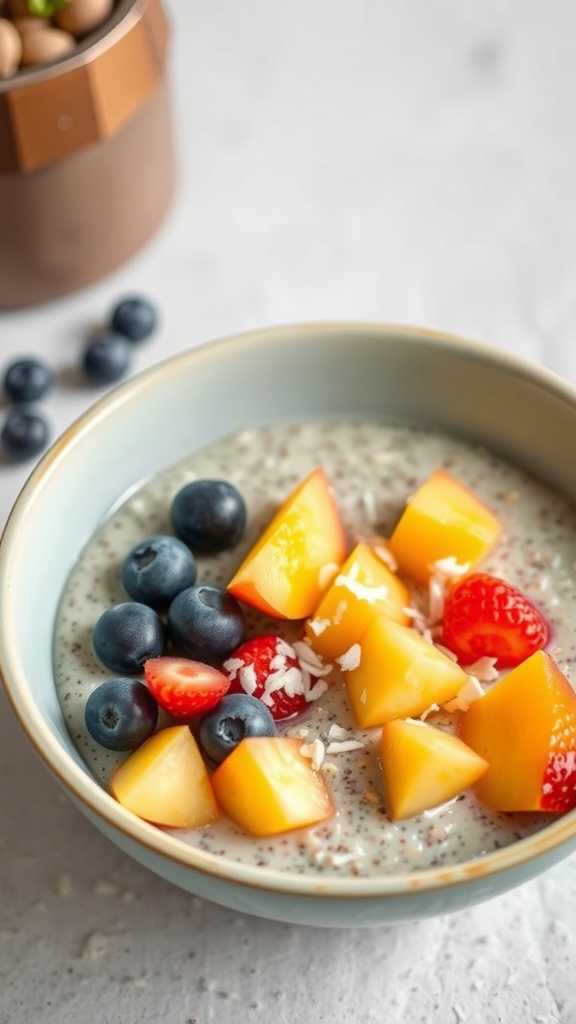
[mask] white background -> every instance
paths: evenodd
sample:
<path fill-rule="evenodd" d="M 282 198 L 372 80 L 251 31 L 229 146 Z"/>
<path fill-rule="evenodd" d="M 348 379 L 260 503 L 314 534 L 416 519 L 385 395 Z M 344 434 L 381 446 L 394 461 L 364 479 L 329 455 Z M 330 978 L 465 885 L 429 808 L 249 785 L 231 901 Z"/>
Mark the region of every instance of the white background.
<path fill-rule="evenodd" d="M 94 287 L 46 306 L 0 315 L 0 357 L 32 352 L 47 357 L 59 374 L 59 384 L 44 405 L 55 436 L 101 392 L 83 386 L 74 372 L 88 327 L 104 319 L 119 295 L 136 290 L 152 296 L 162 310 L 162 329 L 136 352 L 135 370 L 228 332 L 294 320 L 352 318 L 416 323 L 463 333 L 543 363 L 576 384 L 574 333 L 576 314 L 576 6 L 568 0 L 352 0 L 291 0 L 171 0 L 171 74 L 180 167 L 178 196 L 160 232 L 136 259 Z M 500 899 L 454 916 L 401 927 L 363 931 L 301 929 L 245 918 L 188 896 L 139 868 L 104 840 L 57 791 L 0 695 L 0 1024 L 132 1024 L 229 1024 L 233 1022 L 325 1024 L 575 1024 L 576 858 Z M 3 522 L 30 468 L 0 466 L 0 514 Z"/>

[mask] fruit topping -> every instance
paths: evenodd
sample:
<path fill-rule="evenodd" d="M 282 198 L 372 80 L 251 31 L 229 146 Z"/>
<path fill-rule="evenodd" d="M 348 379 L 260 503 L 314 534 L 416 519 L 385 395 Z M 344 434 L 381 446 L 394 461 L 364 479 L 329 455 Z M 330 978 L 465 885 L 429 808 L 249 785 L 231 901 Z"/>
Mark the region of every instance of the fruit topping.
<path fill-rule="evenodd" d="M 221 663 L 244 640 L 245 626 L 244 613 L 238 601 L 224 590 L 218 587 L 201 584 L 189 587 L 179 593 L 170 604 L 168 611 L 168 626 L 169 634 L 176 648 L 187 657 L 216 664 Z"/>
<path fill-rule="evenodd" d="M 323 677 L 329 673 L 332 666 L 323 663 L 305 642 L 301 642 L 291 645 L 280 636 L 265 634 L 247 641 L 232 653 L 223 664 L 222 669 L 231 681 L 231 693 L 245 693 L 262 701 L 269 709 L 275 720 L 287 719 L 301 712 L 326 691 L 328 684 Z"/>
<path fill-rule="evenodd" d="M 220 809 L 253 836 L 275 835 L 289 830 L 307 827 L 330 818 L 334 810 L 331 797 L 323 777 L 300 752 L 301 741 L 286 737 L 258 737 L 245 738 L 221 764 L 212 775 L 212 784 Z"/>
<path fill-rule="evenodd" d="M 366 544 L 359 542 L 338 572 L 312 615 L 307 621 L 305 631 L 312 648 L 325 659 L 333 660 L 341 655 L 358 640 L 374 616 L 379 613 L 387 614 L 396 621 L 406 624 L 408 620 L 406 609 L 410 602 L 409 590 L 400 580 Z"/>
<path fill-rule="evenodd" d="M 155 307 L 149 300 L 139 296 L 131 296 L 123 299 L 117 303 L 112 312 L 111 319 L 112 330 L 126 337 L 132 342 L 139 342 L 149 337 L 157 328 L 158 315 Z"/>
<path fill-rule="evenodd" d="M 216 764 L 220 764 L 244 738 L 251 736 L 274 736 L 276 732 L 275 723 L 269 710 L 261 701 L 244 693 L 228 693 L 223 697 L 215 708 L 203 716 L 199 724 L 198 739 L 201 748 L 208 758 Z"/>
<path fill-rule="evenodd" d="M 408 500 L 405 508 L 388 542 L 389 548 L 396 561 L 400 572 L 421 583 L 427 583 L 434 563 L 449 557 L 470 571 L 492 549 L 501 533 L 501 524 L 498 518 L 464 485 L 442 469 L 437 469 Z"/>
<path fill-rule="evenodd" d="M 279 618 L 300 619 L 312 614 L 325 590 L 346 556 L 346 540 L 339 510 L 324 470 L 317 467 L 285 500 L 259 539 L 241 564 L 228 585 L 228 591 L 237 598 L 261 611 Z"/>
<path fill-rule="evenodd" d="M 459 736 L 489 763 L 489 768 L 475 788 L 478 799 L 496 811 L 529 811 L 538 810 L 563 813 L 576 807 L 576 694 L 560 669 L 546 652 L 538 651 L 493 684 L 481 700 L 475 701 L 459 720 Z"/>
<path fill-rule="evenodd" d="M 0 432 L 0 448 L 5 456 L 12 462 L 20 462 L 32 457 L 42 451 L 47 445 L 49 438 L 49 429 L 46 419 L 42 414 L 25 409 L 16 407 L 9 411 L 5 419 Z"/>
<path fill-rule="evenodd" d="M 85 722 L 87 730 L 95 741 L 105 748 L 118 751 L 136 750 L 154 731 L 158 720 L 158 706 L 147 686 L 134 678 L 118 677 L 106 681 L 93 690 L 86 703 L 85 712 Z"/>
<path fill-rule="evenodd" d="M 98 385 L 105 385 L 118 381 L 128 373 L 131 363 L 131 344 L 124 335 L 105 329 L 91 337 L 84 350 L 81 362 L 82 370 L 90 383 Z"/>
<path fill-rule="evenodd" d="M 392 820 L 408 818 L 444 803 L 475 783 L 488 769 L 488 763 L 457 737 L 421 721 L 408 719 L 387 722 L 383 727 L 379 748 L 388 811 Z"/>
<path fill-rule="evenodd" d="M 29 357 L 15 360 L 9 364 L 4 373 L 3 388 L 6 395 L 12 402 L 25 403 L 37 401 L 45 396 L 52 386 L 54 379 L 53 371 L 45 362 L 37 358 Z"/>
<path fill-rule="evenodd" d="M 495 658 L 499 667 L 511 667 L 517 665 L 536 651 L 545 647 L 549 638 L 549 627 L 542 614 L 519 589 L 503 580 L 485 573 L 476 573 L 464 577 L 450 590 L 445 602 L 442 629 L 442 641 L 465 665 L 485 656 Z"/>
<path fill-rule="evenodd" d="M 125 602 L 105 610 L 95 624 L 92 636 L 94 652 L 103 664 L 112 670 L 122 674 L 134 674 L 140 672 L 146 660 L 160 656 L 164 653 L 166 638 L 165 626 L 155 611 L 146 605 L 138 602 Z"/>
<path fill-rule="evenodd" d="M 215 821 L 219 814 L 207 770 L 195 739 L 187 725 L 176 725 L 161 730 L 150 737 L 115 770 L 109 782 L 109 790 L 120 804 L 141 818 L 158 825 L 177 828 L 191 828 L 202 827 Z"/>
<path fill-rule="evenodd" d="M 217 705 L 229 689 L 230 683 L 225 675 L 214 667 L 188 659 L 169 656 L 148 659 L 144 664 L 144 675 L 150 691 L 159 706 L 175 718 L 186 719 L 205 713 Z"/>
<path fill-rule="evenodd" d="M 386 616 L 377 615 L 371 622 L 358 644 L 354 645 L 339 661 L 350 701 L 358 724 L 361 728 L 375 727 L 395 718 L 419 716 L 433 705 L 440 705 L 455 697 L 468 680 L 468 676 L 456 662 L 430 643 L 414 629 L 394 622 Z"/>
<path fill-rule="evenodd" d="M 133 600 L 149 605 L 154 608 L 166 608 L 178 593 L 195 583 L 197 574 L 196 561 L 190 549 L 181 541 L 174 537 L 163 535 L 154 535 L 141 541 L 133 547 L 124 560 L 121 572 L 123 586 Z"/>
<path fill-rule="evenodd" d="M 233 484 L 222 480 L 197 480 L 186 485 L 178 491 L 171 503 L 170 514 L 172 525 L 177 535 L 194 550 L 212 554 L 234 547 L 241 538 L 245 530 L 247 514 L 244 498 Z"/>

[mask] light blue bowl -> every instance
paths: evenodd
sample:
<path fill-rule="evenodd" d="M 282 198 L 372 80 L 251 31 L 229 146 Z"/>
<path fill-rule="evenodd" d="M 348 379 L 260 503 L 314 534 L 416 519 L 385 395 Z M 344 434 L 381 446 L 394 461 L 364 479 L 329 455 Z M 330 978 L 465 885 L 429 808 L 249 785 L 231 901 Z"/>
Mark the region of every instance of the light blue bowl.
<path fill-rule="evenodd" d="M 59 596 L 69 571 L 82 546 L 120 496 L 143 479 L 237 428 L 319 414 L 390 415 L 426 424 L 482 442 L 576 499 L 572 438 L 576 437 L 576 391 L 550 373 L 487 346 L 423 330 L 373 324 L 340 323 L 300 325 L 262 330 L 218 341 L 171 359 L 121 385 L 98 402 L 58 440 L 31 475 L 12 511 L 0 547 L 0 669 L 11 704 L 32 744 L 73 802 L 112 842 L 154 872 L 190 892 L 239 911 L 287 922 L 331 926 L 372 926 L 442 914 L 488 899 L 539 874 L 576 849 L 576 813 L 567 814 L 539 833 L 489 855 L 447 868 L 369 878 L 290 877 L 267 869 L 246 867 L 196 850 L 129 814 L 92 779 L 68 734 L 54 690 L 51 655 L 53 625 Z"/>

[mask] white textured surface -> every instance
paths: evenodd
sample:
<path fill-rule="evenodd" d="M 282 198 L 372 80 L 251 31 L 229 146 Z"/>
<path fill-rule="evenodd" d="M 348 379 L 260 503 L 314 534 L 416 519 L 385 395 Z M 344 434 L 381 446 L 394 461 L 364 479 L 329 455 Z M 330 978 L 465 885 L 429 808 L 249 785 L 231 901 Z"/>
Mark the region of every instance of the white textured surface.
<path fill-rule="evenodd" d="M 569 0 L 491 0 L 481 5 L 448 0 L 296 0 L 288 5 L 261 0 L 172 0 L 174 96 L 181 157 L 181 186 L 171 217 L 155 240 L 137 259 L 98 286 L 43 308 L 1 316 L 0 353 L 3 361 L 19 351 L 44 353 L 61 372 L 61 384 L 45 405 L 56 430 L 63 429 L 95 394 L 74 384 L 72 373 L 86 326 L 102 318 L 118 294 L 134 289 L 156 296 L 165 316 L 161 333 L 137 351 L 137 368 L 220 334 L 269 323 L 308 319 L 358 318 L 416 322 L 475 336 L 544 363 L 576 384 L 576 358 L 572 335 L 576 312 L 576 71 L 573 48 L 576 8 Z M 0 1023 L 229 1024 L 236 1021 L 419 1024 L 575 1024 L 576 858 L 571 858 L 539 880 L 474 910 L 412 926 L 362 932 L 304 930 L 243 918 L 190 898 L 132 864 L 105 841 L 56 791 L 0 698 Z M 0 468 L 0 511 L 3 522 L 28 469 Z"/>

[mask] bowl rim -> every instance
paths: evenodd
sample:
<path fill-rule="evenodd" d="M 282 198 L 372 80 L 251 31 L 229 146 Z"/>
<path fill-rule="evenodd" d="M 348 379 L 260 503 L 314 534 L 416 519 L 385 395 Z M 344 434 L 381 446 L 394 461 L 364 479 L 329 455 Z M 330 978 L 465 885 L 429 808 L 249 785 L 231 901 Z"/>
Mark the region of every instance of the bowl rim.
<path fill-rule="evenodd" d="M 531 835 L 485 855 L 457 863 L 410 872 L 393 872 L 366 876 L 304 875 L 243 864 L 195 848 L 178 837 L 177 832 L 161 829 L 136 817 L 114 800 L 88 771 L 75 761 L 48 728 L 11 646 L 10 614 L 0 618 L 0 678 L 13 711 L 41 760 L 60 784 L 89 815 L 99 819 L 129 842 L 149 851 L 155 857 L 218 882 L 230 883 L 261 892 L 343 900 L 383 900 L 419 893 L 433 893 L 493 879 L 516 869 L 538 873 L 534 863 L 541 858 L 562 859 L 562 847 L 576 843 L 576 811 L 569 812 Z M 170 356 L 125 380 L 97 399 L 59 436 L 33 469 L 15 501 L 0 538 L 0 607 L 9 609 L 8 567 L 19 532 L 19 522 L 37 499 L 70 448 L 80 444 L 84 435 L 98 428 L 98 423 L 153 387 L 159 378 L 179 373 L 182 365 L 203 360 L 219 360 L 229 347 L 264 345 L 272 339 L 297 332 L 304 335 L 354 331 L 389 338 L 399 336 L 408 343 L 428 342 L 439 348 L 459 346 L 469 355 L 529 381 L 576 409 L 576 388 L 547 368 L 490 344 L 445 331 L 402 324 L 356 320 L 322 321 L 255 328 L 219 337 Z"/>

